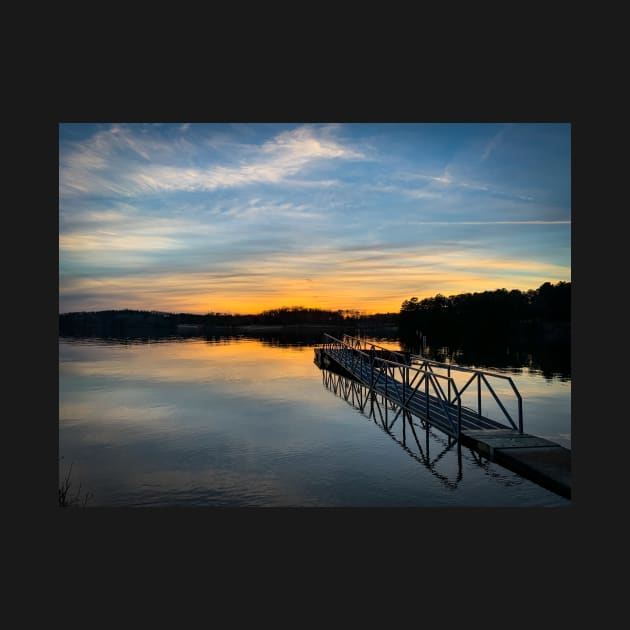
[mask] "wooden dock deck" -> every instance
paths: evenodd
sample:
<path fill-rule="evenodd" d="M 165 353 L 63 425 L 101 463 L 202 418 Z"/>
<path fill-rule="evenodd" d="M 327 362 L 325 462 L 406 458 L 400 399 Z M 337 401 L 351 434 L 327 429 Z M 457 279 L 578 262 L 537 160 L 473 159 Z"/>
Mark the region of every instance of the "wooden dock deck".
<path fill-rule="evenodd" d="M 394 424 L 401 412 L 405 411 L 445 433 L 462 445 L 566 498 L 571 499 L 571 451 L 553 442 L 523 432 L 522 399 L 511 378 L 478 370 L 439 363 L 404 353 L 388 350 L 347 335 L 341 341 L 326 334 L 324 344 L 315 350 L 315 362 L 322 369 L 330 370 L 360 382 L 371 396 L 381 396 L 397 409 L 390 426 Z M 518 400 L 518 417 L 513 419 L 488 381 L 490 376 L 506 379 L 510 384 Z M 488 390 L 505 416 L 506 422 L 502 423 L 483 415 L 481 411 L 481 386 Z M 467 388 L 476 384 L 478 393 L 478 411 L 462 404 L 462 395 Z M 466 372 L 471 375 L 466 385 L 458 387 L 451 375 L 454 370 Z M 437 368 L 447 369 L 447 375 L 438 373 Z"/>

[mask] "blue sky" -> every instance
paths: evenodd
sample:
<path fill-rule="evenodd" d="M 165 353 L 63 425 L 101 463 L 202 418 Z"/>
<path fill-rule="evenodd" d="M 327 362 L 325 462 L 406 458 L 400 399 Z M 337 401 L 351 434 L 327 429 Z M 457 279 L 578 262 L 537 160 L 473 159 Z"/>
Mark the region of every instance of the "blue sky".
<path fill-rule="evenodd" d="M 60 312 L 128 308 L 195 313 L 218 312 L 254 313 L 280 306 L 304 306 L 372 312 L 398 311 L 404 299 L 506 288 L 527 290 L 548 281 L 571 280 L 571 173 L 570 124 L 411 124 L 185 123 L 109 124 L 64 123 L 59 125 L 59 220 Z"/>

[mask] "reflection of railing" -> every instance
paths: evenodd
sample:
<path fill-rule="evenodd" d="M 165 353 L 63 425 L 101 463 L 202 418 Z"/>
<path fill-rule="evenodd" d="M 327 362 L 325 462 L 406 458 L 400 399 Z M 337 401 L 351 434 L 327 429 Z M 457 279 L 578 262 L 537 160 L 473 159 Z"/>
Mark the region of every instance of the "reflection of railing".
<path fill-rule="evenodd" d="M 501 424 L 481 415 L 481 391 L 483 383 L 515 430 L 517 426 L 486 377 L 502 378 L 508 381 L 517 397 L 518 405 L 518 430 L 523 433 L 522 408 L 522 399 L 511 378 L 493 373 L 433 361 L 414 355 L 409 360 L 404 353 L 390 350 L 345 334 L 341 341 L 325 332 L 322 349 L 368 387 L 368 393 L 378 393 L 397 405 L 398 409 L 392 425 L 403 410 L 424 418 L 431 423 L 459 441 L 461 435 L 463 414 L 467 428 L 507 428 Z M 476 415 L 468 408 L 462 409 L 462 395 L 476 379 L 478 395 L 478 407 Z M 471 378 L 460 389 L 451 374 L 452 370 L 471 373 Z M 433 367 L 447 369 L 446 375 L 434 371 Z"/>
<path fill-rule="evenodd" d="M 322 370 L 323 383 L 325 387 L 363 413 L 385 432 L 414 459 L 426 467 L 429 471 L 449 488 L 454 489 L 463 478 L 461 449 L 457 450 L 457 475 L 455 480 L 438 471 L 436 465 L 453 447 L 457 442 L 449 437 L 443 449 L 434 456 L 430 457 L 429 424 L 422 423 L 426 435 L 424 449 L 416 432 L 416 427 L 421 428 L 413 422 L 412 414 L 403 410 L 402 440 L 392 432 L 393 423 L 388 423 L 388 411 L 394 409 L 394 403 L 379 395 L 370 395 L 367 387 L 361 383 L 326 370 Z M 407 426 L 411 430 L 418 452 L 414 452 L 408 444 L 407 433 Z M 439 438 L 432 434 L 434 441 L 439 444 Z M 377 411 L 380 418 L 380 424 L 377 418 Z"/>

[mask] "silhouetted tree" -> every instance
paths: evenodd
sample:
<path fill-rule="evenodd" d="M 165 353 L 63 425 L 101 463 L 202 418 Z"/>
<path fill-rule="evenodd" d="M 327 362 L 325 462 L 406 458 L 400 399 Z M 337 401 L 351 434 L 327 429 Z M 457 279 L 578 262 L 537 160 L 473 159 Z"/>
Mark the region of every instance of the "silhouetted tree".
<path fill-rule="evenodd" d="M 412 346 L 417 343 L 420 333 L 437 342 L 448 339 L 451 344 L 474 338 L 480 343 L 487 343 L 510 336 L 539 333 L 544 330 L 548 332 L 549 325 L 570 324 L 571 282 L 560 282 L 555 285 L 546 282 L 537 289 L 524 292 L 514 289 L 509 291 L 504 288 L 491 291 L 459 294 L 447 297 L 441 294 L 421 300 L 415 297 L 402 301 L 399 322 L 401 339 Z"/>

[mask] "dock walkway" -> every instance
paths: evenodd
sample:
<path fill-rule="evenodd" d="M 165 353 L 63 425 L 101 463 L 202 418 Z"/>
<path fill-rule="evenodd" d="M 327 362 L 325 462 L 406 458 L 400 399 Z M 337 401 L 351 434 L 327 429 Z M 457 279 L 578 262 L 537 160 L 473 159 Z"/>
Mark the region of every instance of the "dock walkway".
<path fill-rule="evenodd" d="M 446 434 L 460 445 L 467 446 L 482 455 L 567 498 L 571 498 L 571 451 L 553 442 L 523 432 L 522 398 L 511 378 L 505 375 L 432 361 L 417 355 L 389 350 L 348 335 L 339 340 L 325 333 L 323 345 L 315 350 L 315 362 L 320 368 L 335 371 L 364 385 L 370 397 L 380 396 L 397 411 L 388 427 L 393 425 L 403 411 Z M 516 398 L 517 408 L 516 418 L 509 413 L 490 381 L 498 378 L 508 382 Z M 482 391 L 490 394 L 502 412 L 503 423 L 482 414 Z M 468 390 L 469 394 L 476 389 L 477 410 L 463 404 L 463 394 Z M 452 372 L 464 372 L 470 375 L 466 383 L 458 386 Z"/>

